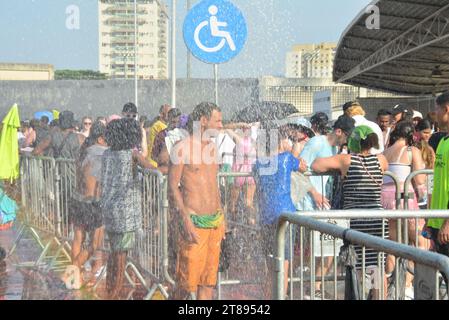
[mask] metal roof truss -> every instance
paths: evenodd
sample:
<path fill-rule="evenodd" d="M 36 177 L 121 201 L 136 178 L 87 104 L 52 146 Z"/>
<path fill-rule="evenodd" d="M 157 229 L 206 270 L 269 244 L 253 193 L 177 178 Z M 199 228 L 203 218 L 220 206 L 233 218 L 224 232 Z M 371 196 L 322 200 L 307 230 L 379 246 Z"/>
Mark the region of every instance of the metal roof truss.
<path fill-rule="evenodd" d="M 449 38 L 449 4 L 448 4 L 421 22 L 417 24 L 378 50 L 352 69 L 342 77 L 338 79 L 338 82 L 343 82 L 351 79 L 398 58 L 423 48 L 439 42 L 445 39 Z"/>

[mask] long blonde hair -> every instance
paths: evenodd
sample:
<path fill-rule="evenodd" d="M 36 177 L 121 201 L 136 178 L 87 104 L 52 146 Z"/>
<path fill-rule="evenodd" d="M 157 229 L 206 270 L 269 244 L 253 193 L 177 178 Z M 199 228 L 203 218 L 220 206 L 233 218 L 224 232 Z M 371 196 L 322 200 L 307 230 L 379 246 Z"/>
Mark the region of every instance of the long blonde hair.
<path fill-rule="evenodd" d="M 354 105 L 347 109 L 346 111 L 346 115 L 350 117 L 359 116 L 366 116 L 366 113 L 361 105 L 357 104 L 354 104 Z"/>
<path fill-rule="evenodd" d="M 435 159 L 435 153 L 431 147 L 426 141 L 422 140 L 418 142 L 417 147 L 421 150 L 422 156 L 423 159 L 426 166 L 426 169 L 434 169 Z"/>

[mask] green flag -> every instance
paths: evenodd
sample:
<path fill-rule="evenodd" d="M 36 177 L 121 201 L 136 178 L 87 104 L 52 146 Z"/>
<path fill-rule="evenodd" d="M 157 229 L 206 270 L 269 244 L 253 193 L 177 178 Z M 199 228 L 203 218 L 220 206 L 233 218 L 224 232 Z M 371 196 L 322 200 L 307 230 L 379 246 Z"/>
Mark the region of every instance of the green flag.
<path fill-rule="evenodd" d="M 19 116 L 18 107 L 16 103 L 10 110 L 2 122 L 3 126 L 0 138 L 0 179 L 7 180 L 14 180 L 18 178 L 19 174 L 19 153 L 18 138 L 17 129 L 20 128 L 20 120 Z"/>

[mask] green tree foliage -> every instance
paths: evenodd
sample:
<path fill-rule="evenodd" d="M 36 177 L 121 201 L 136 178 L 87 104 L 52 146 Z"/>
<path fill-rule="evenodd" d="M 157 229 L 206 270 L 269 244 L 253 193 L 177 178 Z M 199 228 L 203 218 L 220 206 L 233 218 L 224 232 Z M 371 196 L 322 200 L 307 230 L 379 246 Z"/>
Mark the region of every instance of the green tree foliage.
<path fill-rule="evenodd" d="M 87 70 L 58 70 L 56 71 L 55 72 L 55 80 L 103 80 L 107 79 L 106 74 L 101 73 L 97 71 Z"/>

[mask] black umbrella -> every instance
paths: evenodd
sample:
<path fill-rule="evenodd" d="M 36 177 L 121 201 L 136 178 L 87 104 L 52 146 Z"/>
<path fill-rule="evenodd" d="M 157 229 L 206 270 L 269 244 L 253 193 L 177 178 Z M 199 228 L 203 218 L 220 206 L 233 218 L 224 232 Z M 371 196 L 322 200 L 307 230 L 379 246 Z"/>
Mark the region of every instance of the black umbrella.
<path fill-rule="evenodd" d="M 243 122 L 247 123 L 262 122 L 266 122 L 285 119 L 287 117 L 298 112 L 297 108 L 291 104 L 276 102 L 260 102 L 238 112 L 232 117 L 231 122 Z"/>

